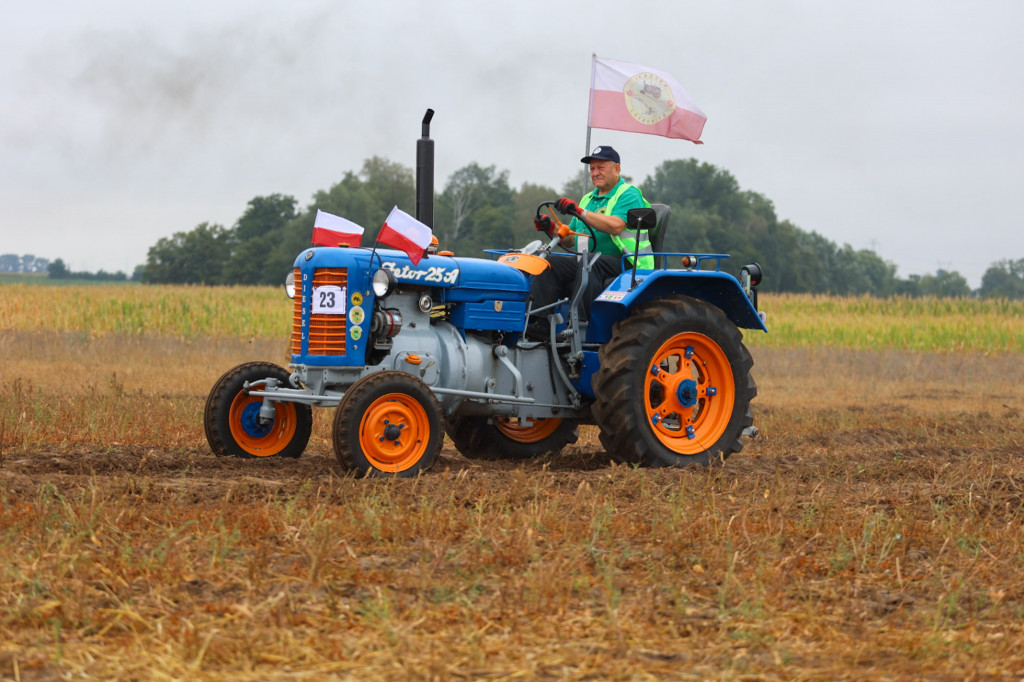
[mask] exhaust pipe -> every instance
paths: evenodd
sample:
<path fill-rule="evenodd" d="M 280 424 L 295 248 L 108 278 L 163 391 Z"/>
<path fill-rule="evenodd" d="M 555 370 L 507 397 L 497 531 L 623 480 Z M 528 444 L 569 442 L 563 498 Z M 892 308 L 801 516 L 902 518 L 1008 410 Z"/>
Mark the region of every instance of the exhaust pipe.
<path fill-rule="evenodd" d="M 434 110 L 428 108 L 422 120 L 422 137 L 417 140 L 416 157 L 416 219 L 429 227 L 433 228 L 434 160 L 434 142 L 429 136 L 429 128 L 431 120 L 434 114 Z"/>

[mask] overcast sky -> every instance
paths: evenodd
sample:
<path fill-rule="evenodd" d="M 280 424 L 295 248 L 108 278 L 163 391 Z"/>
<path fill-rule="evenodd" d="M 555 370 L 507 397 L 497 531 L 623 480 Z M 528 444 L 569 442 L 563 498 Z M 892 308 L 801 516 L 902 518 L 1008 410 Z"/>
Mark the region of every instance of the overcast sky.
<path fill-rule="evenodd" d="M 513 3 L 405 0 L 205 0 L 0 1 L 0 252 L 62 258 L 72 270 L 132 271 L 158 239 L 209 221 L 231 227 L 254 196 L 278 193 L 294 195 L 302 206 L 375 154 L 412 167 L 424 109 L 433 107 L 438 191 L 451 172 L 473 161 L 507 171 L 514 188 L 531 181 L 558 188 L 574 173 L 585 150 L 591 55 L 643 64 L 673 74 L 708 116 L 702 144 L 594 129 L 591 146 L 611 143 L 623 156 L 623 170 L 639 183 L 664 160 L 696 158 L 731 172 L 741 186 L 772 199 L 779 217 L 842 244 L 873 250 L 898 266 L 899 277 L 956 269 L 976 288 L 986 268 L 997 260 L 1023 258 L 1024 100 L 1024 2 L 1017 0 L 942 1 L 654 0 L 570 2 L 519 0 Z"/>

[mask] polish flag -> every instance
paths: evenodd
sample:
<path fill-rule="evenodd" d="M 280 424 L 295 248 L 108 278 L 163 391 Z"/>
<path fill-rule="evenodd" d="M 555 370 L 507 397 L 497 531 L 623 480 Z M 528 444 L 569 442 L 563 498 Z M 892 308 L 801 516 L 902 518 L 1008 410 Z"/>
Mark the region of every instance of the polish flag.
<path fill-rule="evenodd" d="M 341 217 L 322 211 L 318 209 L 313 229 L 312 244 L 320 246 L 359 246 L 364 229 L 360 225 Z"/>
<path fill-rule="evenodd" d="M 590 127 L 650 134 L 688 140 L 698 144 L 707 118 L 683 88 L 671 75 L 659 70 L 625 62 L 598 58 L 594 55 L 592 65 L 591 99 L 588 123 Z"/>
<path fill-rule="evenodd" d="M 377 241 L 403 251 L 407 254 L 414 265 L 418 264 L 432 239 L 432 229 L 396 207 L 392 209 L 378 235 Z"/>

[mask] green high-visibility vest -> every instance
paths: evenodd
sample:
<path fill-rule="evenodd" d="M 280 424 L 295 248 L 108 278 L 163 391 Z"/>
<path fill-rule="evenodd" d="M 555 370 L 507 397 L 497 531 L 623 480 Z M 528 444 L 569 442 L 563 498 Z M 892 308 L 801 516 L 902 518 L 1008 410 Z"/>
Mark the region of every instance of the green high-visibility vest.
<path fill-rule="evenodd" d="M 647 230 L 632 231 L 627 226 L 619 235 L 609 235 L 612 241 L 621 252 L 630 256 L 629 262 L 633 261 L 632 256 L 637 249 L 637 241 L 639 240 L 639 254 L 637 267 L 641 269 L 654 269 L 653 249 Z M 617 201 L 624 192 L 633 186 L 623 182 L 609 200 L 604 209 L 604 214 L 611 215 Z M 598 191 L 596 187 L 594 190 L 583 197 L 579 203 L 580 209 L 586 209 Z M 641 197 L 645 207 L 650 207 L 650 203 L 643 196 L 641 191 Z"/>

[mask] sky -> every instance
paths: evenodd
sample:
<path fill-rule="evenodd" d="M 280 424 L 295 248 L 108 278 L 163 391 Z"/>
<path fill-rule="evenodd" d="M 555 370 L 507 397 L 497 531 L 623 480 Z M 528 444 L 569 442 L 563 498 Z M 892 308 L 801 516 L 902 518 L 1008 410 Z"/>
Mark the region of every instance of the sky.
<path fill-rule="evenodd" d="M 569 2 L 526 0 L 504 3 L 445 0 L 204 0 L 41 0 L 0 2 L 0 252 L 62 258 L 70 269 L 132 272 L 158 240 L 210 221 L 231 228 L 252 198 L 277 193 L 294 196 L 302 207 L 374 155 L 413 167 L 423 113 L 433 107 L 437 191 L 452 172 L 473 162 L 507 171 L 513 188 L 528 182 L 562 188 L 587 150 L 587 113 L 592 55 L 648 66 L 674 75 L 708 117 L 700 145 L 662 137 L 593 129 L 590 146 L 612 144 L 622 155 L 623 172 L 639 183 L 665 160 L 695 158 L 732 173 L 741 187 L 770 198 L 780 219 L 856 249 L 870 249 L 897 266 L 898 277 L 955 269 L 977 288 L 986 269 L 1000 259 L 1024 259 L 1024 192 L 1016 186 L 1024 177 L 1024 42 L 1024 4 L 1018 0 L 828 0 L 653 0 Z"/>

